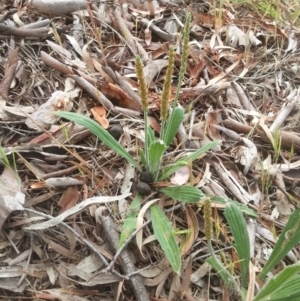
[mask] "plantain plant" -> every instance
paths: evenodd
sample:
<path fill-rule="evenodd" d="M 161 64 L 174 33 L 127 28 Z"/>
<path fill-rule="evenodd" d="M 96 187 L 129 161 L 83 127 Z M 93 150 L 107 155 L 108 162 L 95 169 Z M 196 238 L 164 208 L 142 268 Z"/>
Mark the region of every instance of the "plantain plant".
<path fill-rule="evenodd" d="M 184 119 L 184 110 L 178 103 L 180 90 L 184 77 L 188 55 L 189 41 L 189 28 L 191 17 L 188 13 L 183 32 L 183 41 L 181 63 L 176 93 L 171 108 L 169 108 L 171 85 L 175 56 L 174 49 L 171 45 L 169 49 L 168 67 L 166 73 L 166 77 L 162 93 L 161 105 L 160 109 L 161 115 L 161 129 L 159 137 L 156 138 L 154 132 L 150 126 L 148 120 L 148 92 L 144 74 L 142 60 L 138 55 L 136 58 L 136 72 L 139 83 L 139 89 L 144 117 L 144 125 L 145 137 L 144 148 L 140 150 L 140 158 L 141 164 L 136 161 L 123 147 L 120 143 L 113 138 L 109 133 L 93 120 L 80 114 L 69 112 L 56 112 L 57 115 L 72 121 L 87 128 L 105 144 L 130 163 L 140 172 L 145 172 L 150 173 L 153 182 L 165 180 L 177 170 L 183 166 L 187 165 L 204 154 L 209 150 L 218 145 L 219 141 L 214 141 L 186 156 L 178 160 L 171 165 L 163 166 L 163 156 L 174 139 L 179 128 Z M 175 272 L 179 272 L 181 267 L 181 261 L 179 248 L 174 235 L 172 226 L 165 214 L 157 205 L 151 205 L 151 216 L 154 233 Z M 159 191 L 176 200 L 186 203 L 195 203 L 205 196 L 198 188 L 186 185 L 187 186 L 172 186 L 160 189 Z M 127 217 L 124 222 L 119 247 L 135 229 L 134 225 L 136 220 L 137 212 L 132 209 L 140 207 L 136 205 L 141 200 L 138 194 L 129 210 Z"/>
<path fill-rule="evenodd" d="M 211 257 L 206 260 L 216 270 L 220 277 L 230 290 L 234 292 L 237 297 L 241 300 L 248 300 L 253 292 L 253 287 L 249 288 L 248 280 L 250 263 L 250 240 L 248 235 L 246 222 L 242 212 L 246 213 L 239 205 L 232 201 L 223 199 L 227 203 L 224 211 L 224 215 L 227 221 L 234 240 L 233 246 L 236 250 L 239 259 L 241 272 L 241 289 L 236 279 L 226 268 L 222 262 L 215 256 L 211 241 L 212 239 L 212 222 L 210 201 L 216 202 L 216 197 L 208 198 L 204 201 L 204 231 L 206 236 L 208 247 Z M 298 262 L 285 268 L 279 273 L 266 281 L 260 290 L 251 300 L 256 301 L 279 300 L 300 300 L 300 265 Z M 278 239 L 270 256 L 258 276 L 261 281 L 264 281 L 267 275 L 271 273 L 272 269 L 300 242 L 300 209 L 296 209 L 291 215 L 286 225 Z M 248 214 L 253 216 L 250 211 Z"/>

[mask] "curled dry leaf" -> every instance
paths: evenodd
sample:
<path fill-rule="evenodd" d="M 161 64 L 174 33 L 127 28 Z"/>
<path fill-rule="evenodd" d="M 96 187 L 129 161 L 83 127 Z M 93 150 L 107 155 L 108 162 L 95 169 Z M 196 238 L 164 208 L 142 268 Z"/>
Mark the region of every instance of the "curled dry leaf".
<path fill-rule="evenodd" d="M 195 22 L 200 23 L 201 25 L 213 28 L 216 22 L 216 17 L 212 15 L 205 13 L 200 14 L 193 10 L 192 7 L 188 7 L 188 11 L 191 13 L 194 18 Z"/>
<path fill-rule="evenodd" d="M 158 133 L 160 133 L 161 129 L 160 126 L 156 120 L 156 119 L 150 116 L 148 117 L 148 121 L 152 129 L 153 129 Z"/>
<path fill-rule="evenodd" d="M 243 175 L 247 175 L 250 170 L 254 168 L 257 162 L 258 154 L 256 146 L 253 142 L 246 138 L 242 138 L 242 142 L 243 141 L 245 145 L 244 146 L 240 146 L 233 148 L 232 153 L 235 157 L 235 161 L 240 163 L 240 164 L 244 166 Z"/>
<path fill-rule="evenodd" d="M 0 229 L 2 229 L 3 224 L 7 218 L 10 214 L 12 212 L 16 210 L 23 210 L 23 205 L 25 201 L 25 195 L 21 191 L 21 187 L 18 176 L 11 170 L 5 167 L 4 171 L 0 177 Z"/>
<path fill-rule="evenodd" d="M 73 104 L 72 100 L 70 98 L 70 94 L 62 91 L 55 91 L 45 104 L 41 105 L 36 112 L 27 117 L 26 121 L 26 125 L 30 128 L 38 130 L 42 129 L 47 128 L 58 121 L 60 117 L 59 117 L 53 113 L 58 110 L 67 111 L 71 111 Z"/>
<path fill-rule="evenodd" d="M 68 188 L 64 193 L 61 198 L 58 204 L 62 209 L 60 210 L 59 214 L 74 206 L 78 200 L 79 198 L 79 192 L 77 186 L 73 186 L 75 187 L 68 187 Z"/>
<path fill-rule="evenodd" d="M 26 281 L 24 281 L 20 284 L 19 285 L 20 277 L 10 277 L 8 278 L 0 278 L 0 289 L 2 289 L 10 291 L 17 293 L 21 293 L 28 287 L 29 283 Z M 2 272 L 1 275 L 3 275 Z M 18 268 L 20 269 L 19 266 Z M 5 268 L 7 268 L 6 266 Z"/>
<path fill-rule="evenodd" d="M 158 285 L 159 284 L 165 279 L 170 275 L 168 274 L 173 274 L 173 271 L 171 267 L 169 268 L 165 268 L 167 269 L 162 270 L 160 274 L 154 278 L 145 278 L 143 282 L 147 286 L 153 287 Z"/>
<path fill-rule="evenodd" d="M 226 42 L 233 47 L 242 46 L 246 47 L 250 45 L 254 45 L 257 46 L 261 44 L 262 42 L 255 37 L 252 31 L 251 30 L 248 34 L 243 31 L 240 29 L 235 25 L 232 24 L 228 26 L 227 40 Z"/>
<path fill-rule="evenodd" d="M 145 42 L 148 47 L 151 43 L 152 38 L 151 31 L 149 29 L 145 29 Z"/>
<path fill-rule="evenodd" d="M 82 58 L 82 49 L 77 41 L 73 36 L 65 35 L 75 50 Z M 80 61 L 81 63 L 83 62 L 81 61 Z"/>
<path fill-rule="evenodd" d="M 183 185 L 187 183 L 190 177 L 190 170 L 188 166 L 183 166 L 175 172 L 175 174 L 171 179 L 171 183 L 173 183 L 175 185 L 179 185 L 179 186 Z"/>
<path fill-rule="evenodd" d="M 58 53 L 63 55 L 63 57 L 65 57 L 70 60 L 72 58 L 72 54 L 67 50 L 63 47 L 49 40 L 46 40 L 47 43 L 50 48 L 51 46 L 51 49 Z"/>
<path fill-rule="evenodd" d="M 117 201 L 122 198 L 128 197 L 131 194 L 125 194 L 127 195 L 123 195 L 112 197 L 105 196 L 103 197 L 96 197 L 90 198 L 80 203 L 73 207 L 68 209 L 56 217 L 48 221 L 38 224 L 36 224 L 26 227 L 27 230 L 37 230 L 46 229 L 55 226 L 59 224 L 67 218 L 82 211 L 86 208 L 92 205 L 97 204 L 103 204 L 105 203 Z"/>
<path fill-rule="evenodd" d="M 212 140 L 216 140 L 221 139 L 221 137 L 218 131 L 214 126 L 214 125 L 218 125 L 221 118 L 217 112 L 218 111 L 214 110 L 210 112 L 209 112 L 208 116 L 206 120 L 206 121 L 208 125 L 208 129 L 207 129 L 209 136 Z"/>
<path fill-rule="evenodd" d="M 150 86 L 154 78 L 154 77 L 158 75 L 162 69 L 168 65 L 168 60 L 163 59 L 159 59 L 149 62 L 144 68 L 144 72 L 146 83 L 148 87 Z"/>
<path fill-rule="evenodd" d="M 104 69 L 102 65 L 94 58 L 92 58 L 93 65 L 95 69 L 99 72 L 102 77 L 104 77 L 107 83 L 114 83 L 114 79 L 109 76 L 110 75 L 106 73 Z M 107 68 L 109 68 L 108 66 Z"/>
<path fill-rule="evenodd" d="M 137 221 L 136 228 L 138 229 L 142 227 L 143 223 L 143 219 L 146 212 L 152 204 L 153 204 L 159 200 L 160 199 L 155 199 L 146 203 L 141 209 L 137 217 Z M 136 239 L 137 245 L 142 255 L 143 235 L 143 229 L 141 229 L 136 235 Z"/>
<path fill-rule="evenodd" d="M 17 68 L 18 56 L 18 52 L 19 48 L 17 48 L 12 51 L 11 52 L 8 60 L 6 64 L 5 65 L 5 75 L 0 86 L 0 95 L 4 97 L 5 98 L 7 98 L 9 91 L 10 86 L 15 74 L 16 66 Z"/>
<path fill-rule="evenodd" d="M 32 106 L 5 106 L 0 104 L 0 118 L 3 120 L 10 120 L 8 121 L 19 120 L 25 118 L 26 118 L 27 114 L 30 114 L 34 112 L 35 110 L 36 109 Z"/>
<path fill-rule="evenodd" d="M 123 90 L 120 86 L 110 83 L 106 84 L 108 85 L 102 85 L 101 90 L 102 93 L 108 98 L 109 98 L 112 103 L 116 106 L 117 106 L 130 109 L 135 110 L 139 112 L 141 111 L 141 102 L 136 98 L 130 97 L 130 95 Z"/>
<path fill-rule="evenodd" d="M 191 70 L 190 77 L 190 82 L 192 86 L 194 86 L 198 84 L 198 79 L 202 71 L 205 69 L 206 65 L 204 60 L 202 60 Z"/>
<path fill-rule="evenodd" d="M 83 60 L 85 63 L 87 67 L 87 70 L 91 72 L 94 72 L 95 70 L 94 66 L 93 59 L 90 55 L 87 49 L 88 48 L 88 44 L 87 44 L 83 46 L 82 51 L 82 56 Z"/>
<path fill-rule="evenodd" d="M 91 109 L 91 111 L 96 121 L 100 124 L 101 124 L 104 129 L 107 129 L 109 126 L 109 122 L 106 117 L 106 111 L 104 107 L 99 106 Z"/>
<path fill-rule="evenodd" d="M 198 219 L 194 210 L 188 205 L 186 205 L 186 216 L 188 228 L 191 232 L 188 236 L 187 234 L 187 239 L 184 244 L 181 250 L 181 256 L 188 254 L 188 253 L 193 246 L 194 243 L 198 236 L 199 232 L 199 224 Z"/>

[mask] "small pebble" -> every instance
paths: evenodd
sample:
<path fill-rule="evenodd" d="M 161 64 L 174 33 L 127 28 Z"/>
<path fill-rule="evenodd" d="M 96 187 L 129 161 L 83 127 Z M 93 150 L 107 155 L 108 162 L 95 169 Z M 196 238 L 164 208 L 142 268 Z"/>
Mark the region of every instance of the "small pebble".
<path fill-rule="evenodd" d="M 136 187 L 138 191 L 141 195 L 149 195 L 151 192 L 151 188 L 147 183 L 143 182 L 138 182 L 136 186 Z"/>
<path fill-rule="evenodd" d="M 120 125 L 116 125 L 112 126 L 108 131 L 118 142 L 119 139 L 123 133 L 124 132 L 122 127 Z"/>

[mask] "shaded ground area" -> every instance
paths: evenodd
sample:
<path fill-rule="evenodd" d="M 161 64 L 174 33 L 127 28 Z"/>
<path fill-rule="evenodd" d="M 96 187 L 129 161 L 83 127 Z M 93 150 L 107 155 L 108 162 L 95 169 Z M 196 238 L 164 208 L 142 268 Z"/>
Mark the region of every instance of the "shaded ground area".
<path fill-rule="evenodd" d="M 53 113 L 59 110 L 77 112 L 95 119 L 106 129 L 136 158 L 144 140 L 143 119 L 134 59 L 138 53 L 143 60 L 146 82 L 149 88 L 149 123 L 157 134 L 160 130 L 160 101 L 168 59 L 168 46 L 173 45 L 176 53 L 171 98 L 175 95 L 182 52 L 182 31 L 187 12 L 191 14 L 189 57 L 179 100 L 185 111 L 185 119 L 164 160 L 169 164 L 182 155 L 218 139 L 222 142 L 211 151 L 171 177 L 173 185 L 189 184 L 198 187 L 208 196 L 216 196 L 224 200 L 230 198 L 254 212 L 256 216 L 246 215 L 254 271 L 261 270 L 290 215 L 298 205 L 300 172 L 299 99 L 299 3 L 288 1 L 272 5 L 225 2 L 221 4 L 208 1 L 118 1 L 112 2 L 54 1 L 2 1 L 0 5 L 0 143 L 1 147 L 0 186 L 0 295 L 2 300 L 148 300 L 198 300 L 238 300 L 223 283 L 219 276 L 206 261 L 209 255 L 204 228 L 202 203 L 182 205 L 157 193 L 153 186 L 151 198 L 160 198 L 159 205 L 164 209 L 174 228 L 181 249 L 182 271 L 180 275 L 173 272 L 153 234 L 148 213 L 144 214 L 143 255 L 138 249 L 134 235 L 120 258 L 114 256 L 126 210 L 137 190 L 139 173 L 83 127 L 60 118 Z M 241 277 L 239 259 L 232 245 L 232 236 L 223 214 L 224 204 L 212 201 L 214 237 L 212 241 L 215 253 L 237 279 Z M 299 260 L 299 245 L 295 246 L 287 255 L 274 273 Z M 26 229 L 30 225 L 46 221 L 50 223 L 41 230 Z M 143 207 L 150 198 L 145 196 L 142 200 Z M 161 181 L 156 187 L 169 185 Z"/>

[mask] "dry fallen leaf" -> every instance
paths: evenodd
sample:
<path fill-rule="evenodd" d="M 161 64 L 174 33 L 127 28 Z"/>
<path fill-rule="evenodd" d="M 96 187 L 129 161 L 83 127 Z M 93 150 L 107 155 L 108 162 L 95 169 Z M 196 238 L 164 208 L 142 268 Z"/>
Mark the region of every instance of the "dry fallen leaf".
<path fill-rule="evenodd" d="M 79 192 L 77 186 L 71 186 L 65 191 L 60 200 L 58 203 L 59 206 L 62 207 L 62 208 L 59 213 L 60 214 L 75 205 L 79 198 Z"/>
<path fill-rule="evenodd" d="M 198 220 L 195 212 L 190 206 L 186 205 L 186 216 L 188 228 L 191 232 L 188 236 L 186 241 L 182 247 L 181 252 L 181 256 L 182 256 L 188 253 L 191 248 L 192 248 L 194 243 L 198 236 L 199 232 L 199 222 Z"/>
<path fill-rule="evenodd" d="M 141 103 L 137 101 L 137 100 L 133 98 L 127 93 L 119 86 L 111 83 L 106 83 L 108 84 L 103 84 L 101 87 L 101 92 L 116 106 L 130 109 L 135 110 L 139 112 L 141 111 Z"/>
<path fill-rule="evenodd" d="M 36 112 L 27 117 L 26 124 L 29 128 L 40 130 L 44 128 L 48 128 L 51 125 L 58 121 L 61 118 L 57 116 L 54 113 L 59 110 L 66 111 L 71 111 L 73 106 L 73 102 L 71 101 L 70 94 L 62 91 L 55 91 L 52 95 L 47 102 L 40 106 Z"/>
<path fill-rule="evenodd" d="M 106 111 L 104 107 L 100 106 L 90 109 L 96 121 L 101 124 L 104 129 L 107 129 L 109 126 L 109 122 L 106 117 Z"/>
<path fill-rule="evenodd" d="M 165 59 L 157 59 L 159 60 L 155 60 L 148 62 L 148 63 L 144 68 L 144 74 L 147 86 L 149 87 L 154 79 L 160 72 L 162 69 L 168 65 L 168 61 Z"/>
<path fill-rule="evenodd" d="M 137 219 L 136 228 L 139 229 L 143 224 L 144 216 L 146 212 L 150 207 L 153 204 L 159 200 L 157 198 L 146 203 L 141 209 L 138 214 Z M 143 235 L 143 229 L 141 229 L 136 235 L 136 239 L 137 245 L 142 255 Z"/>
<path fill-rule="evenodd" d="M 1 229 L 5 221 L 10 214 L 11 213 L 16 210 L 23 210 L 23 205 L 25 201 L 25 195 L 21 191 L 21 184 L 18 175 L 8 168 L 5 168 L 3 172 L 0 177 L 0 229 Z"/>
<path fill-rule="evenodd" d="M 188 166 L 183 166 L 175 172 L 175 174 L 171 179 L 171 183 L 173 183 L 175 185 L 179 185 L 179 186 L 183 185 L 187 183 L 190 177 L 190 171 Z"/>
<path fill-rule="evenodd" d="M 8 60 L 6 64 L 5 65 L 5 75 L 0 86 L 0 95 L 4 97 L 6 99 L 9 93 L 9 89 L 14 76 L 17 65 L 18 59 L 18 52 L 19 48 L 17 48 L 12 51 L 11 52 Z"/>

